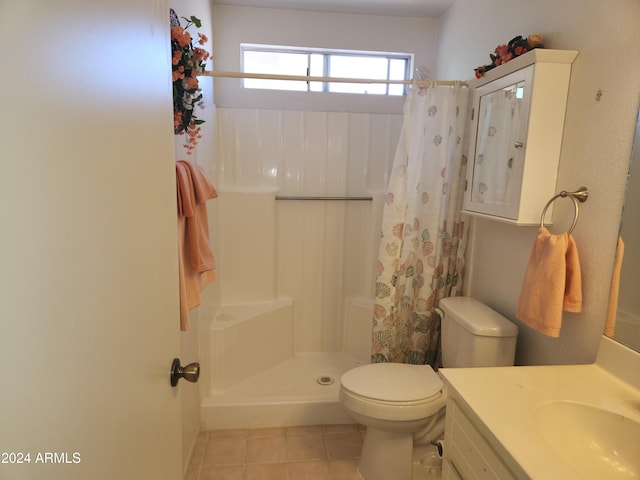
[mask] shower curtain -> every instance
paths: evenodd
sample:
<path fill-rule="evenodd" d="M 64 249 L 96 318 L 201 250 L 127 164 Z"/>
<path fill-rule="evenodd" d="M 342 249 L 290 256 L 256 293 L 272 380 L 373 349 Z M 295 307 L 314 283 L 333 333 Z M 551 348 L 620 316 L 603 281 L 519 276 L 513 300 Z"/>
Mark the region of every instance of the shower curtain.
<path fill-rule="evenodd" d="M 466 143 L 469 120 L 469 89 L 461 87 L 423 87 L 409 92 L 405 103 L 403 128 L 395 156 L 385 200 L 379 251 L 374 309 L 372 349 L 372 362 L 391 362 L 421 364 L 429 363 L 436 369 L 440 362 L 440 318 L 435 312 L 439 299 L 460 294 L 464 269 L 464 255 L 466 235 L 465 226 L 461 216 L 466 165 Z"/>

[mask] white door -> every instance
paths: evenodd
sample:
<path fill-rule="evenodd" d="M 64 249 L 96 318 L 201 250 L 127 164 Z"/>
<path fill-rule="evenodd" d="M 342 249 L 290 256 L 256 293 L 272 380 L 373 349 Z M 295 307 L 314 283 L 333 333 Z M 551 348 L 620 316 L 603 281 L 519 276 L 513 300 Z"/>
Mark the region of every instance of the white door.
<path fill-rule="evenodd" d="M 0 43 L 3 47 L 0 79 L 0 479 L 119 479 L 181 479 L 181 432 L 178 391 L 169 384 L 170 364 L 179 352 L 176 215 L 168 31 L 168 4 L 162 0 L 0 0 Z"/>

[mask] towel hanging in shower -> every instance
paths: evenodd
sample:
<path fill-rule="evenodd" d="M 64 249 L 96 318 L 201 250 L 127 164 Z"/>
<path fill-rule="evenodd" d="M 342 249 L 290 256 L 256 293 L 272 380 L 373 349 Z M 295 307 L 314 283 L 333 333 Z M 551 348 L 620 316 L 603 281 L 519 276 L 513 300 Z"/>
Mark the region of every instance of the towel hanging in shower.
<path fill-rule="evenodd" d="M 200 292 L 216 278 L 214 257 L 211 251 L 209 239 L 206 201 L 218 197 L 217 191 L 206 176 L 202 168 L 192 163 L 185 161 L 177 161 L 176 166 L 177 198 L 178 208 L 177 216 L 178 224 L 180 315 L 180 330 L 186 330 L 190 329 L 189 311 L 201 303 Z"/>

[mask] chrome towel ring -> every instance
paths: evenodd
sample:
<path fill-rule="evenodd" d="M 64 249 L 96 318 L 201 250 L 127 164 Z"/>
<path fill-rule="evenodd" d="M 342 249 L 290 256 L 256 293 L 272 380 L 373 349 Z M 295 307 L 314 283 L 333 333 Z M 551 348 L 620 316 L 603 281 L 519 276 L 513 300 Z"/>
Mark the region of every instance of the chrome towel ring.
<path fill-rule="evenodd" d="M 561 197 L 570 197 L 574 204 L 574 219 L 567 233 L 571 235 L 577 223 L 579 212 L 579 206 L 578 202 L 583 203 L 589 198 L 589 191 L 587 187 L 581 187 L 576 191 L 572 192 L 562 191 L 558 194 L 552 197 L 547 203 L 542 211 L 540 223 L 540 227 L 544 227 L 544 220 L 547 209 L 555 200 Z"/>

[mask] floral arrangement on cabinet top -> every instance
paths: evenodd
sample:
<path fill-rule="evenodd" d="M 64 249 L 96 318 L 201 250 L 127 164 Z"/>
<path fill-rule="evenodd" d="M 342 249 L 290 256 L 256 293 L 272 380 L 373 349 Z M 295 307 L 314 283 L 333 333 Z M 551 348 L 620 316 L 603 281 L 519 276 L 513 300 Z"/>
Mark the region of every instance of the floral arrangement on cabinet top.
<path fill-rule="evenodd" d="M 476 78 L 481 78 L 487 72 L 498 66 L 508 62 L 512 59 L 536 48 L 544 48 L 541 35 L 537 34 L 532 34 L 525 38 L 521 36 L 516 36 L 506 44 L 498 45 L 495 49 L 493 54 L 489 54 L 492 63 L 487 65 L 477 67 L 474 71 Z"/>
<path fill-rule="evenodd" d="M 196 106 L 204 109 L 203 96 L 197 77 L 205 72 L 207 59 L 212 58 L 210 53 L 202 47 L 208 40 L 207 36 L 198 32 L 197 46 L 194 46 L 191 33 L 187 30 L 191 27 L 201 28 L 201 20 L 194 16 L 180 17 L 187 22 L 183 28 L 180 24 L 180 20 L 172 8 L 170 12 L 172 67 L 173 98 L 174 116 L 174 131 L 176 135 L 185 134 L 184 146 L 187 150 L 187 155 L 191 154 L 201 137 L 201 126 L 205 121 L 197 117 L 195 113 Z"/>

